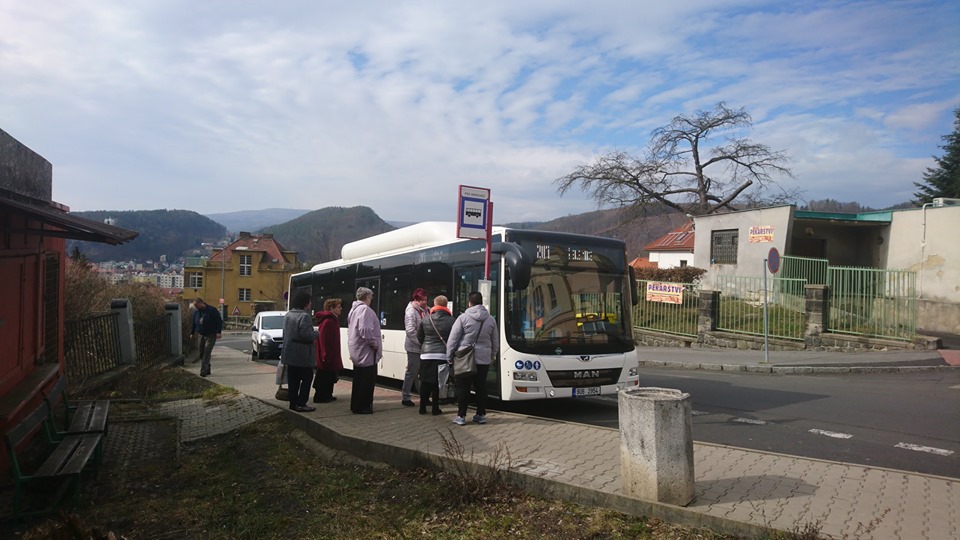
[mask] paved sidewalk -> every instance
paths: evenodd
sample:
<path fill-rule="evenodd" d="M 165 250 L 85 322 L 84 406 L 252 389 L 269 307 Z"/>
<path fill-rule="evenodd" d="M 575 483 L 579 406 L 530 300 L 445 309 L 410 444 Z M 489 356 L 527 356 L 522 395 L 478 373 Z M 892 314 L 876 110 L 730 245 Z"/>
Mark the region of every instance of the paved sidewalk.
<path fill-rule="evenodd" d="M 339 401 L 318 405 L 318 411 L 301 415 L 287 410 L 287 404 L 275 400 L 274 369 L 232 349 L 217 346 L 213 352 L 211 381 L 234 388 L 261 404 L 240 397 L 237 405 L 182 404 L 181 414 L 214 433 L 232 430 L 240 423 L 269 414 L 270 405 L 288 415 L 297 425 L 328 446 L 397 465 L 417 465 L 445 458 L 441 438 L 452 433 L 478 464 L 490 464 L 498 453 L 508 450 L 513 466 L 528 489 L 541 494 L 692 525 L 706 525 L 725 532 L 756 535 L 770 527 L 785 530 L 820 521 L 823 533 L 834 537 L 890 539 L 960 539 L 960 480 L 699 443 L 694 444 L 696 500 L 685 508 L 627 498 L 621 490 L 619 436 L 618 430 L 499 412 L 489 413 L 487 425 L 452 426 L 450 413 L 438 417 L 418 415 L 415 408 L 401 407 L 398 391 L 376 388 L 373 415 L 354 415 L 349 412 L 350 382 L 340 381 L 334 389 Z M 188 364 L 184 369 L 198 374 L 199 364 Z M 880 518 L 868 534 L 862 528 Z"/>

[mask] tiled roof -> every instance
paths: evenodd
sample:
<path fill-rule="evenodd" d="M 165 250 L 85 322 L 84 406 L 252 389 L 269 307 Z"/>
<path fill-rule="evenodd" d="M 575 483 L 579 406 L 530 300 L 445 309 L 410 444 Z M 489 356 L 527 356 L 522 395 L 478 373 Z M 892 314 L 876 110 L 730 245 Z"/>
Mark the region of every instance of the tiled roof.
<path fill-rule="evenodd" d="M 658 268 L 658 264 L 652 262 L 647 258 L 641 257 L 637 257 L 628 264 L 635 269 L 648 268 Z"/>
<path fill-rule="evenodd" d="M 663 236 L 651 242 L 644 246 L 644 251 L 684 251 L 693 252 L 695 235 L 692 220 L 672 230 Z"/>
<path fill-rule="evenodd" d="M 285 253 L 290 253 L 271 235 L 249 235 L 245 233 L 241 233 L 240 237 L 222 250 L 212 255 L 209 260 L 212 261 L 220 261 L 224 253 L 227 253 L 227 258 L 232 257 L 230 252 L 236 250 L 246 252 L 265 252 L 264 261 L 269 262 L 275 259 L 280 263 L 290 263 L 294 262 Z"/>

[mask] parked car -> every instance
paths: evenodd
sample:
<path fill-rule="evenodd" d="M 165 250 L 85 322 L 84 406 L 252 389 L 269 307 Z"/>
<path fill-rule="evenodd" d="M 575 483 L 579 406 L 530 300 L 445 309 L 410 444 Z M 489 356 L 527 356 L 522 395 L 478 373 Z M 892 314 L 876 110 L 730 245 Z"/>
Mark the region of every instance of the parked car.
<path fill-rule="evenodd" d="M 263 311 L 256 314 L 252 327 L 252 339 L 251 354 L 253 358 L 280 358 L 283 342 L 283 328 L 286 311 Z"/>

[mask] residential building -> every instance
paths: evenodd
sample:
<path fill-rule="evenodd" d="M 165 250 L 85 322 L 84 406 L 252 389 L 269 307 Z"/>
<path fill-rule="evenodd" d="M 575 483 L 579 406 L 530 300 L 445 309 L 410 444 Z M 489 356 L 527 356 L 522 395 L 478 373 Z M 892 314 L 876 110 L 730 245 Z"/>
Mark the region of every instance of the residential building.
<path fill-rule="evenodd" d="M 296 252 L 287 250 L 270 234 L 253 235 L 247 232 L 241 232 L 236 240 L 219 250 L 215 250 L 209 258 L 189 258 L 184 267 L 183 299 L 190 302 L 196 297 L 202 298 L 211 305 L 217 305 L 219 301 L 226 316 L 252 317 L 256 312 L 266 309 L 282 309 L 286 304 L 287 291 L 290 275 L 302 269 Z"/>
<path fill-rule="evenodd" d="M 854 214 L 802 211 L 791 205 L 780 206 L 694 217 L 695 237 L 694 266 L 709 269 L 701 283 L 710 289 L 719 275 L 746 276 L 762 276 L 773 247 L 779 255 L 828 260 L 831 266 L 906 270 L 916 272 L 916 289 L 912 293 L 917 303 L 917 328 L 935 332 L 960 333 L 960 242 L 955 238 L 960 227 L 960 205 L 951 205 L 952 200 L 941 201 L 914 209 L 868 212 Z"/>
<path fill-rule="evenodd" d="M 649 253 L 649 260 L 656 267 L 663 269 L 677 267 L 693 266 L 695 237 L 692 220 L 687 222 L 645 245 L 643 249 Z"/>

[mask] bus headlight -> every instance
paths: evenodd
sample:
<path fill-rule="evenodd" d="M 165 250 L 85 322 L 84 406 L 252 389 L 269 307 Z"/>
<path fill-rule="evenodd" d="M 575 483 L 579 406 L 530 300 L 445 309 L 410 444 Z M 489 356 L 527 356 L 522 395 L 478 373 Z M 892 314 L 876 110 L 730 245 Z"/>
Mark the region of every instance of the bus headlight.
<path fill-rule="evenodd" d="M 630 377 L 634 377 L 638 376 L 638 368 L 636 367 L 631 367 L 628 371 L 628 376 Z"/>
<path fill-rule="evenodd" d="M 536 372 L 518 371 L 513 372 L 513 379 L 520 381 L 537 381 L 538 377 Z"/>

